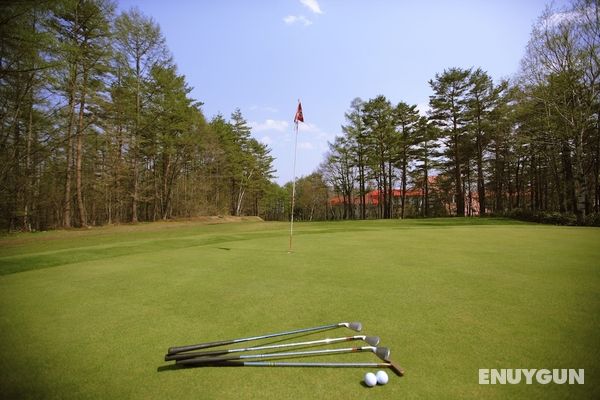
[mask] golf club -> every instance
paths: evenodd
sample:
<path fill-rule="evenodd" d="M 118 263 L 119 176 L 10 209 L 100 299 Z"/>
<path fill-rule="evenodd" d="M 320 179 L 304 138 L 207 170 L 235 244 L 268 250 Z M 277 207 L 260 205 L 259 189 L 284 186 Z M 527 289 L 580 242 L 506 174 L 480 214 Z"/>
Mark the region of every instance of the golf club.
<path fill-rule="evenodd" d="M 212 342 L 176 347 L 172 347 L 168 349 L 168 354 L 175 354 L 188 351 L 213 347 L 249 341 L 269 338 L 300 333 L 323 330 L 332 329 L 340 327 L 345 327 L 353 330 L 359 332 L 362 330 L 362 324 L 359 322 L 342 322 L 333 324 L 295 330 L 258 336 L 234 339 Z"/>
<path fill-rule="evenodd" d="M 376 346 L 380 341 L 379 337 L 373 336 L 358 335 L 353 336 L 334 338 L 330 338 L 319 340 L 274 345 L 268 345 L 253 347 L 234 349 L 225 349 L 212 351 L 170 354 L 165 355 L 165 361 L 176 360 L 181 360 L 206 356 L 214 356 L 232 353 L 253 351 L 291 347 L 309 347 L 313 346 L 324 345 L 341 342 L 357 340 L 362 340 L 372 346 Z"/>
<path fill-rule="evenodd" d="M 226 367 L 247 366 L 270 367 L 335 367 L 380 368 L 390 368 L 394 373 L 400 377 L 404 375 L 404 370 L 398 365 L 390 360 L 387 360 L 383 363 L 348 362 L 344 363 L 318 362 L 285 362 L 245 361 L 226 361 L 213 364 L 198 364 L 193 366 L 200 367 Z"/>
<path fill-rule="evenodd" d="M 365 346 L 363 347 L 317 350 L 293 352 L 271 353 L 247 355 L 230 355 L 218 357 L 203 357 L 191 359 L 179 360 L 175 361 L 179 364 L 188 365 L 215 363 L 226 361 L 243 359 L 266 358 L 295 357 L 320 355 L 370 351 L 376 354 L 380 359 L 385 360 L 389 359 L 390 351 L 387 347 L 383 347 Z"/>

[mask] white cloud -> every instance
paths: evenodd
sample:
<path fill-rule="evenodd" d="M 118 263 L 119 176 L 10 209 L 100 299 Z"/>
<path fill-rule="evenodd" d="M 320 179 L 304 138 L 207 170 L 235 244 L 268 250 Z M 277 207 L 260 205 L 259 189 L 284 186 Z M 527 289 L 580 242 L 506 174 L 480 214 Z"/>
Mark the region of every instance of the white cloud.
<path fill-rule="evenodd" d="M 299 123 L 299 133 L 300 135 L 304 134 L 308 134 L 314 137 L 319 140 L 324 141 L 331 141 L 335 138 L 335 134 L 332 134 L 324 131 L 316 125 L 311 123 Z"/>
<path fill-rule="evenodd" d="M 311 123 L 300 123 L 298 136 L 299 140 L 298 144 L 298 148 L 304 150 L 317 150 L 321 152 L 326 152 L 329 148 L 329 142 L 333 142 L 335 140 L 336 134 L 324 131 L 316 125 Z"/>
<path fill-rule="evenodd" d="M 312 21 L 308 20 L 305 16 L 301 15 L 296 16 L 294 15 L 289 15 L 285 17 L 284 16 L 283 20 L 286 24 L 291 25 L 298 23 L 305 25 L 303 26 L 308 26 L 312 24 Z"/>
<path fill-rule="evenodd" d="M 273 142 L 270 136 L 264 136 L 259 139 L 260 142 L 266 145 L 271 145 Z"/>
<path fill-rule="evenodd" d="M 283 120 L 278 120 L 268 119 L 263 122 L 248 122 L 254 132 L 260 132 L 271 131 L 284 132 L 288 130 L 289 124 L 288 122 Z"/>
<path fill-rule="evenodd" d="M 308 8 L 314 13 L 318 14 L 322 14 L 322 9 L 321 11 L 320 6 L 317 1 L 318 0 L 300 0 L 301 3 Z"/>
<path fill-rule="evenodd" d="M 420 115 L 426 117 L 431 109 L 431 108 L 428 103 L 418 103 L 417 106 L 417 110 L 418 110 Z"/>

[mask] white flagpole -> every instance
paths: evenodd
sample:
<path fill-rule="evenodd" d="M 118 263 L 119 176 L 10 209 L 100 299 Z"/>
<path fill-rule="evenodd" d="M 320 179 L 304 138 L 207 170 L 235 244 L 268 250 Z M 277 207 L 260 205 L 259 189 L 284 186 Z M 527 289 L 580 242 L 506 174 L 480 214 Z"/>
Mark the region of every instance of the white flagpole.
<path fill-rule="evenodd" d="M 293 229 L 294 217 L 295 197 L 296 175 L 296 158 L 297 148 L 298 126 L 298 121 L 295 121 L 295 142 L 294 151 L 293 174 L 293 181 L 292 192 L 291 211 L 290 229 L 289 244 L 289 248 L 288 252 L 292 252 L 292 243 Z"/>

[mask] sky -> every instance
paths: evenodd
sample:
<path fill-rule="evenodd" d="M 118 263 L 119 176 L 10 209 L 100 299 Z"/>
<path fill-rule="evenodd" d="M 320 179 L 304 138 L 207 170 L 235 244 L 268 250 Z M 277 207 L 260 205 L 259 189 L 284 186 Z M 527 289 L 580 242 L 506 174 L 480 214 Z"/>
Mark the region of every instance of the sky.
<path fill-rule="evenodd" d="M 330 142 L 340 135 L 351 101 L 357 97 L 367 100 L 383 93 L 394 104 L 400 101 L 418 105 L 421 111 L 426 111 L 431 91 L 428 81 L 450 67 L 481 67 L 496 81 L 516 74 L 534 23 L 544 10 L 548 2 L 536 0 L 423 1 L 405 0 L 259 0 L 253 1 L 235 0 L 120 0 L 117 7 L 121 11 L 136 7 L 159 24 L 179 70 L 193 89 L 191 96 L 205 104 L 202 108 L 207 120 L 220 113 L 227 118 L 238 107 L 251 127 L 253 136 L 270 147 L 275 158 L 276 182 L 283 184 L 293 179 L 294 117 L 298 100 L 302 102 L 305 124 L 299 123 L 296 176 L 305 176 L 315 171 L 323 160 Z"/>

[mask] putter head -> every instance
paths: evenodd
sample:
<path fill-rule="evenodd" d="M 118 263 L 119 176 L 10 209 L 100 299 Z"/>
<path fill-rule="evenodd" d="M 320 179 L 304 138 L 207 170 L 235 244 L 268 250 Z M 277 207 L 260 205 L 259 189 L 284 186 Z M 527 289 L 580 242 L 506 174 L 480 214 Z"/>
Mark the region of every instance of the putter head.
<path fill-rule="evenodd" d="M 348 328 L 353 330 L 359 332 L 362 330 L 362 324 L 359 322 L 347 322 L 342 324 Z"/>
<path fill-rule="evenodd" d="M 401 377 L 404 376 L 404 371 L 399 365 L 395 363 L 391 360 L 386 360 L 389 364 L 390 369 L 397 375 Z"/>
<path fill-rule="evenodd" d="M 374 352 L 379 358 L 385 361 L 388 361 L 389 363 L 390 352 L 389 348 L 385 347 L 377 347 Z"/>
<path fill-rule="evenodd" d="M 363 339 L 365 342 L 372 346 L 377 346 L 379 343 L 380 342 L 380 338 L 376 336 L 364 336 Z"/>

